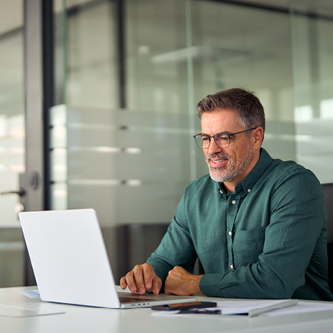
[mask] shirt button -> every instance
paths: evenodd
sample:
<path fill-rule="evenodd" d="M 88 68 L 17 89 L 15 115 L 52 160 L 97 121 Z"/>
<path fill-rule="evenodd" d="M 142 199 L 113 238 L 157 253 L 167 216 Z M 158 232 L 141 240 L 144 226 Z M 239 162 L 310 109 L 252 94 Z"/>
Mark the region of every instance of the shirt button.
<path fill-rule="evenodd" d="M 246 190 L 249 192 L 252 190 L 250 189 Z"/>
<path fill-rule="evenodd" d="M 234 200 L 233 199 L 232 204 L 236 204 L 236 200 Z"/>
<path fill-rule="evenodd" d="M 219 190 L 220 193 L 223 194 L 222 190 Z"/>
<path fill-rule="evenodd" d="M 233 265 L 231 263 L 230 268 L 233 269 Z"/>
<path fill-rule="evenodd" d="M 231 237 L 232 233 L 230 230 L 228 233 Z"/>

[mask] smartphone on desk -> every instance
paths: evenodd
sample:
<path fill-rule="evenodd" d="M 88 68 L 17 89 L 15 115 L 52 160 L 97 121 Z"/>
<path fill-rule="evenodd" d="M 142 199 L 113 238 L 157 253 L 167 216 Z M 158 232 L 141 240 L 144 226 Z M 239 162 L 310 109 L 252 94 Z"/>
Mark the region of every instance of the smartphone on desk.
<path fill-rule="evenodd" d="M 218 303 L 214 302 L 201 302 L 197 301 L 195 302 L 191 302 L 174 304 L 162 305 L 158 306 L 154 306 L 150 309 L 157 311 L 173 311 L 182 310 L 180 311 L 186 310 L 202 308 L 209 308 L 216 307 Z"/>

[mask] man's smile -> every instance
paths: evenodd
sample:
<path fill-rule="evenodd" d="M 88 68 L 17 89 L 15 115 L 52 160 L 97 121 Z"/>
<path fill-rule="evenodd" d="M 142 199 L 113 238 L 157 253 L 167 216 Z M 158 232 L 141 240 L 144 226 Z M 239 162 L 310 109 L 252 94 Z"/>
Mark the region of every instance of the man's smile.
<path fill-rule="evenodd" d="M 226 166 L 225 165 L 229 159 L 229 157 L 225 155 L 224 156 L 220 156 L 212 154 L 207 154 L 206 157 L 207 163 L 208 163 L 210 167 L 215 168 L 220 168 L 224 166 Z"/>
<path fill-rule="evenodd" d="M 214 168 L 220 168 L 222 167 L 226 164 L 227 160 L 228 159 L 210 159 L 210 166 Z"/>

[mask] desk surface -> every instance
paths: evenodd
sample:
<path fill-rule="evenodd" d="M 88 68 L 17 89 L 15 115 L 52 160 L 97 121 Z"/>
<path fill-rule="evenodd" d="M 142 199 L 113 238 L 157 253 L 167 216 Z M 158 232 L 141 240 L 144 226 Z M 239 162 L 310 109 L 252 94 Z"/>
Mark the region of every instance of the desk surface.
<path fill-rule="evenodd" d="M 57 312 L 65 312 L 65 314 L 23 318 L 14 318 L 0 317 L 0 324 L 1 332 L 22 333 L 60 333 L 75 332 L 86 333 L 90 332 L 107 333 L 125 333 L 129 332 L 148 333 L 166 333 L 203 332 L 207 333 L 214 332 L 250 332 L 254 333 L 267 332 L 271 333 L 280 332 L 317 332 L 332 332 L 333 326 L 333 311 L 309 313 L 276 317 L 257 317 L 251 318 L 241 317 L 227 318 L 200 316 L 152 316 L 152 312 L 149 308 L 133 309 L 107 309 L 68 305 L 43 302 L 38 299 L 31 299 L 17 292 L 17 290 L 32 289 L 20 287 L 18 288 L 8 288 L 0 289 L 0 305 L 6 305 L 31 308 L 37 309 L 41 307 L 46 311 Z M 213 301 L 222 299 L 201 297 L 197 299 Z"/>

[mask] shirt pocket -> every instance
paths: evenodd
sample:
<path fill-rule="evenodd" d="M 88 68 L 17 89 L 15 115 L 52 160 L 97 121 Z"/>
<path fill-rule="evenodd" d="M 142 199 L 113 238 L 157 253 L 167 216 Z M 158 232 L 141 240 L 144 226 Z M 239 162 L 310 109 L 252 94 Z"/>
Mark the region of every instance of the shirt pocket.
<path fill-rule="evenodd" d="M 251 264 L 257 262 L 259 255 L 263 252 L 263 248 L 265 239 L 265 227 L 257 227 L 259 228 L 245 229 L 236 230 L 234 235 L 233 244 L 234 267 L 237 268 Z"/>

